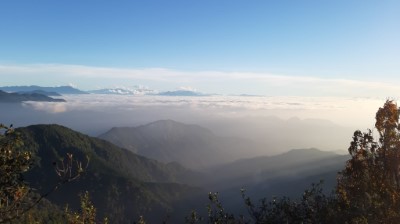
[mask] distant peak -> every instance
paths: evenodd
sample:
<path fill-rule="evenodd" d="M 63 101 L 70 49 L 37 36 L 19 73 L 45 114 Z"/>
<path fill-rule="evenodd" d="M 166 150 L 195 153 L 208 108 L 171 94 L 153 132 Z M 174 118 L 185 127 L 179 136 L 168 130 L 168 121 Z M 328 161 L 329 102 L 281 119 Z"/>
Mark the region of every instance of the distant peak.
<path fill-rule="evenodd" d="M 196 91 L 184 90 L 177 90 L 175 91 L 168 91 L 159 93 L 158 95 L 167 96 L 203 96 L 207 95 Z"/>
<path fill-rule="evenodd" d="M 164 119 L 166 120 L 158 120 L 150 123 L 147 125 L 153 125 L 164 124 L 179 125 L 186 125 L 186 124 L 179 122 L 169 119 Z"/>

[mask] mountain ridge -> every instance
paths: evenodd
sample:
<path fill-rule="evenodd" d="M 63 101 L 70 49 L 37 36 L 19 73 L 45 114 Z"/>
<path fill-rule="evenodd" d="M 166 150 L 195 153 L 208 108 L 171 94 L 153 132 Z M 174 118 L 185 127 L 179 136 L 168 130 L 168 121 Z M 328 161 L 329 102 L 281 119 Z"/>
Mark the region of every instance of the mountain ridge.
<path fill-rule="evenodd" d="M 253 143 L 245 139 L 230 137 L 221 137 L 214 135 L 212 131 L 198 125 L 186 124 L 170 120 L 160 120 L 148 124 L 135 127 L 123 127 L 121 128 L 115 127 L 98 137 L 144 156 L 168 163 L 174 161 L 184 165 L 186 167 L 197 169 L 233 161 L 250 155 L 257 150 Z"/>
<path fill-rule="evenodd" d="M 47 87 L 46 87 L 34 85 L 29 85 L 31 86 L 6 86 L 0 87 L 0 90 L 11 92 L 27 92 L 41 90 L 39 91 L 51 92 L 55 92 L 61 94 L 87 94 L 87 92 L 83 91 L 80 90 L 70 86 Z"/>

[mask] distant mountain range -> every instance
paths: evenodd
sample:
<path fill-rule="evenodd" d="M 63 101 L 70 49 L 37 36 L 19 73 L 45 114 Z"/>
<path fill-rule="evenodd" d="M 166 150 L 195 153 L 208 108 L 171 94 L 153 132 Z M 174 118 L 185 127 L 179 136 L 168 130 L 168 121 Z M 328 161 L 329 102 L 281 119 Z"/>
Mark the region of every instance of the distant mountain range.
<path fill-rule="evenodd" d="M 141 87 L 125 88 L 107 88 L 94 90 L 84 91 L 74 88 L 70 86 L 48 87 L 39 86 L 35 85 L 29 86 L 6 86 L 0 87 L 0 89 L 7 92 L 32 93 L 37 93 L 49 96 L 58 96 L 61 94 L 100 94 L 123 95 L 149 95 L 172 96 L 206 96 L 210 94 L 206 94 L 194 91 L 184 90 L 168 91 L 159 93 L 155 90 L 150 89 Z"/>
<path fill-rule="evenodd" d="M 67 102 L 63 99 L 57 99 L 50 97 L 49 96 L 34 92 L 30 93 L 10 93 L 0 90 L 0 103 L 20 103 L 26 101 L 31 101 L 50 102 Z"/>
<path fill-rule="evenodd" d="M 158 95 L 165 96 L 205 96 L 208 94 L 205 94 L 193 91 L 183 90 L 179 90 L 175 91 L 168 91 L 159 93 Z"/>
<path fill-rule="evenodd" d="M 29 86 L 8 86 L 0 87 L 0 91 L 1 90 L 9 92 L 25 92 L 40 91 L 51 92 L 61 94 L 87 94 L 87 92 L 82 91 L 78 89 L 74 88 L 70 86 L 49 87 L 45 87 L 33 85 Z"/>
<path fill-rule="evenodd" d="M 34 94 L 32 93 L 40 94 L 48 96 L 60 96 L 62 95 L 56 92 L 49 92 L 41 90 L 33 90 L 31 91 L 21 91 L 16 93 L 23 94 Z"/>
<path fill-rule="evenodd" d="M 219 137 L 215 135 L 208 129 L 195 125 L 190 125 L 170 120 L 162 120 L 138 127 L 127 127 L 113 128 L 99 137 L 141 155 L 164 162 L 177 162 L 187 167 L 194 169 L 200 169 L 220 164 L 231 162 L 238 159 L 249 157 L 256 154 L 260 151 L 262 146 L 257 145 L 253 142 L 245 139 L 234 137 Z"/>

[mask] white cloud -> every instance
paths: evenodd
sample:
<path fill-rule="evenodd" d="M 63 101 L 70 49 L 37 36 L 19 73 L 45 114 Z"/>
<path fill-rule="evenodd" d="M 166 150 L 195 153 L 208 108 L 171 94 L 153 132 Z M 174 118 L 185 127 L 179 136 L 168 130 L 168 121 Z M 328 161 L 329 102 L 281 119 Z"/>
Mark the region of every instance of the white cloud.
<path fill-rule="evenodd" d="M 63 113 L 67 111 L 67 105 L 66 103 L 50 102 L 39 102 L 29 101 L 27 102 L 23 102 L 22 106 L 23 105 L 25 107 L 30 107 L 34 109 L 34 110 L 47 112 L 48 113 L 54 113 L 52 114 L 59 113 Z"/>
<path fill-rule="evenodd" d="M 79 86 L 73 83 L 68 83 L 68 86 L 75 88 L 79 88 L 77 87 Z"/>

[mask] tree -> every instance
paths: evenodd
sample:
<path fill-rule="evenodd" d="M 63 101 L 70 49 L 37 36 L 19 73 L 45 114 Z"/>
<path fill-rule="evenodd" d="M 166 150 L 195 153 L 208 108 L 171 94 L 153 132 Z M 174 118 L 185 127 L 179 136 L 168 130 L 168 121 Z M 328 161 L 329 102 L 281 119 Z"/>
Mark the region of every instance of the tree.
<path fill-rule="evenodd" d="M 238 215 L 232 214 L 226 211 L 218 197 L 218 193 L 209 193 L 209 204 L 207 207 L 207 217 L 200 216 L 196 211 L 192 211 L 190 215 L 186 217 L 185 221 L 189 224 L 205 223 L 222 224 L 248 224 L 257 223 L 279 224 L 284 223 L 303 224 L 326 223 L 341 223 L 335 219 L 337 215 L 336 211 L 336 198 L 332 195 L 325 195 L 322 188 L 323 180 L 318 183 L 311 185 L 311 188 L 305 190 L 300 200 L 292 200 L 288 197 L 278 198 L 272 198 L 272 201 L 265 198 L 261 199 L 258 203 L 254 203 L 245 193 L 245 189 L 241 189 L 241 194 L 248 212 L 248 215 Z"/>
<path fill-rule="evenodd" d="M 47 192 L 41 195 L 37 194 L 23 179 L 23 174 L 33 167 L 34 161 L 32 152 L 25 147 L 21 138 L 20 134 L 15 131 L 12 126 L 8 127 L 0 123 L 0 223 L 7 223 L 17 220 L 15 219 L 27 220 L 27 217 L 21 217 L 24 215 L 32 216 L 32 213 L 27 214 L 46 197 L 64 184 L 78 179 L 87 167 L 89 163 L 89 159 L 87 156 L 87 165 L 84 167 L 81 162 L 74 159 L 72 154 L 68 153 L 65 159 L 54 163 L 54 169 L 59 178 L 58 182 Z"/>
<path fill-rule="evenodd" d="M 67 222 L 71 224 L 91 224 L 100 223 L 96 218 L 96 209 L 90 199 L 89 194 L 86 190 L 86 192 L 80 196 L 81 207 L 80 212 L 71 212 L 68 207 L 69 206 L 66 207 L 64 212 L 66 216 Z M 104 224 L 108 224 L 108 219 L 104 218 L 102 223 Z"/>
<path fill-rule="evenodd" d="M 27 196 L 30 190 L 26 183 L 23 181 L 22 174 L 28 170 L 32 165 L 32 157 L 30 152 L 25 150 L 21 147 L 23 144 L 18 134 L 14 130 L 12 126 L 8 127 L 0 123 L 0 223 L 9 221 L 15 218 L 24 212 L 29 203 L 28 197 Z"/>
<path fill-rule="evenodd" d="M 359 130 L 354 133 L 352 141 L 349 148 L 351 158 L 347 163 L 345 168 L 338 176 L 337 196 L 340 210 L 343 220 L 350 223 L 399 223 L 400 221 L 400 163 L 400 142 L 399 109 L 393 101 L 388 100 L 384 105 L 376 114 L 376 120 L 375 127 L 379 135 L 379 140 L 375 141 L 373 130 L 363 133 Z"/>

